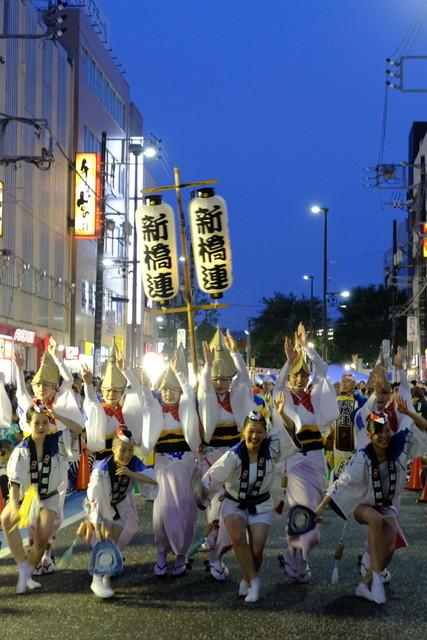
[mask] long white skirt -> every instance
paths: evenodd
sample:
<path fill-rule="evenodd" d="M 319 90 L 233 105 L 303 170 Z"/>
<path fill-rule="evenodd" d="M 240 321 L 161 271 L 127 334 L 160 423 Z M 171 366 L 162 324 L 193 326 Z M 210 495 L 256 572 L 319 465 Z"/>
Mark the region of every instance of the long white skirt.
<path fill-rule="evenodd" d="M 155 542 L 158 552 L 164 553 L 172 552 L 176 555 L 185 555 L 192 543 L 195 533 L 197 514 L 197 506 L 194 500 L 192 486 L 193 477 L 197 462 L 195 455 L 189 451 L 178 454 L 168 454 L 156 453 L 155 466 L 158 489 L 158 493 L 153 506 L 153 526 Z"/>

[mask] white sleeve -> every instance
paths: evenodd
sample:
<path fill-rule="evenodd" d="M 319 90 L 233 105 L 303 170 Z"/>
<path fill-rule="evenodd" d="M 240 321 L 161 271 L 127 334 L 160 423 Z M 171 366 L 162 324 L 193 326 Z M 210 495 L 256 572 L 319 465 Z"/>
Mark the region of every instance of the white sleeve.
<path fill-rule="evenodd" d="M 237 373 L 237 377 L 240 382 L 251 385 L 251 383 L 249 375 L 248 370 L 241 354 L 237 352 L 233 353 L 229 352 L 232 358 L 236 367 Z"/>
<path fill-rule="evenodd" d="M 334 502 L 345 516 L 347 517 L 361 504 L 366 500 L 369 488 L 370 479 L 366 462 L 366 455 L 362 452 L 358 452 L 352 457 L 345 470 L 335 482 L 328 489 L 326 493 Z"/>
<path fill-rule="evenodd" d="M 141 442 L 142 434 L 142 417 L 144 400 L 141 386 L 134 375 L 130 370 L 124 370 L 124 374 L 130 386 L 126 389 L 126 394 L 122 409 L 124 419 L 127 426 L 132 433 L 136 445 L 139 446 Z"/>
<path fill-rule="evenodd" d="M 399 384 L 399 395 L 403 397 L 409 407 L 411 407 L 412 403 L 412 398 L 411 391 L 406 372 L 403 368 L 400 369 L 396 368 L 397 372 L 397 376 Z"/>
<path fill-rule="evenodd" d="M 236 470 L 240 463 L 238 458 L 231 450 L 224 453 L 208 470 L 202 478 L 202 486 L 206 489 L 209 496 L 214 495 L 224 484 L 227 480 L 231 479 L 232 474 Z"/>
<path fill-rule="evenodd" d="M 288 458 L 300 450 L 295 443 L 289 434 L 285 426 L 276 409 L 274 407 L 271 414 L 272 428 L 268 435 L 271 439 L 270 448 L 274 464 L 281 462 Z"/>
<path fill-rule="evenodd" d="M 157 441 L 164 426 L 164 418 L 162 408 L 159 402 L 148 388 L 143 386 L 142 389 L 143 391 L 144 403 L 142 415 L 142 429 L 141 448 L 144 455 L 147 455 L 152 452 Z"/>
<path fill-rule="evenodd" d="M 88 520 L 95 526 L 100 524 L 105 520 L 109 521 L 113 520 L 114 515 L 114 511 L 111 506 L 111 485 L 108 473 L 100 472 L 96 467 L 91 474 L 87 492 L 87 499 L 86 506 L 88 513 Z"/>
<path fill-rule="evenodd" d="M 30 465 L 28 452 L 22 447 L 15 447 L 12 452 L 7 464 L 7 468 L 6 470 L 9 482 L 18 484 L 21 488 L 21 494 L 23 494 L 28 487 L 30 482 L 29 471 Z"/>
<path fill-rule="evenodd" d="M 17 367 L 16 363 L 14 363 L 16 376 L 16 382 L 17 386 L 16 395 L 18 406 L 18 414 L 20 421 L 21 429 L 23 432 L 26 421 L 25 415 L 27 410 L 32 404 L 32 397 L 29 393 L 25 385 L 24 374 L 23 370 Z"/>
<path fill-rule="evenodd" d="M 286 389 L 286 385 L 288 378 L 290 369 L 290 365 L 288 361 L 286 361 L 279 373 L 274 388 L 273 392 L 273 396 L 276 397 L 278 393 Z"/>
<path fill-rule="evenodd" d="M 51 354 L 53 359 L 59 370 L 60 374 L 64 381 L 61 383 L 61 387 L 66 386 L 64 387 L 71 388 L 74 382 L 74 378 L 62 359 L 55 354 Z"/>
<path fill-rule="evenodd" d="M 88 385 L 84 382 L 84 396 L 83 408 L 85 421 L 87 445 L 89 450 L 93 452 L 105 450 L 105 445 L 107 433 L 107 424 L 106 415 L 92 384 Z"/>
<path fill-rule="evenodd" d="M 198 394 L 198 408 L 204 434 L 204 439 L 206 443 L 209 443 L 219 420 L 219 408 L 217 396 L 212 383 L 211 376 L 211 367 L 205 364 L 201 372 L 197 396 Z"/>
<path fill-rule="evenodd" d="M 182 373 L 177 373 L 176 375 L 182 389 L 182 393 L 179 405 L 179 416 L 185 439 L 191 450 L 196 453 L 200 447 L 201 441 L 199 427 L 199 417 L 197 413 L 195 392 Z"/>
<path fill-rule="evenodd" d="M 12 407 L 10 399 L 7 393 L 4 385 L 4 381 L 0 379 L 0 427 L 9 427 L 12 421 Z"/>
<path fill-rule="evenodd" d="M 305 346 L 304 350 L 312 362 L 314 366 L 314 370 L 316 375 L 323 378 L 327 376 L 328 365 L 327 364 L 316 351 L 313 347 Z"/>

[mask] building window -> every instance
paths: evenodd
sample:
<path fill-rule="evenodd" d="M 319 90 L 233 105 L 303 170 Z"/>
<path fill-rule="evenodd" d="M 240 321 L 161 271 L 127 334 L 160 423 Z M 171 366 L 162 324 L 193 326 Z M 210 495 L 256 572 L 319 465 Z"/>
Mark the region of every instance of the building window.
<path fill-rule="evenodd" d="M 83 58 L 85 66 L 85 71 L 86 81 L 89 87 L 95 94 L 110 114 L 123 130 L 125 130 L 125 105 L 111 85 L 107 78 L 90 55 L 87 50 L 83 49 Z"/>

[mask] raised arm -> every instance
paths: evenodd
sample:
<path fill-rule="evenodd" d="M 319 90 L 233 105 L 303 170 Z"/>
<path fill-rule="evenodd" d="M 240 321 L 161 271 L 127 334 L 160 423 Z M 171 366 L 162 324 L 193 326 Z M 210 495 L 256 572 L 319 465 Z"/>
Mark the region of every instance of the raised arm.
<path fill-rule="evenodd" d="M 20 352 L 15 349 L 12 354 L 13 359 L 15 367 L 17 388 L 16 394 L 18 403 L 22 408 L 30 406 L 32 402 L 32 398 L 27 389 L 25 384 L 24 373 L 23 366 L 24 368 L 24 361 L 22 356 Z"/>
<path fill-rule="evenodd" d="M 315 373 L 318 377 L 325 378 L 327 374 L 328 365 L 323 360 L 313 347 L 308 345 L 308 339 L 306 331 L 304 325 L 300 322 L 297 330 L 295 334 L 296 343 L 300 345 L 300 346 L 310 359 L 313 364 Z"/>
<path fill-rule="evenodd" d="M 179 360 L 175 355 L 171 362 L 171 367 L 175 374 L 178 380 L 182 390 L 179 406 L 179 415 L 184 435 L 187 442 L 193 452 L 197 452 L 200 446 L 201 442 L 199 427 L 199 418 L 196 407 L 196 400 L 195 393 L 187 378 L 187 373 L 183 366 L 182 367 Z"/>
<path fill-rule="evenodd" d="M 61 386 L 67 387 L 71 387 L 74 381 L 73 377 L 71 373 L 64 363 L 62 357 L 60 357 L 57 351 L 57 344 L 54 338 L 51 336 L 49 339 L 48 350 L 58 368 L 60 374 L 63 379 L 63 382 Z"/>
<path fill-rule="evenodd" d="M 242 357 L 238 351 L 237 343 L 229 330 L 228 329 L 225 337 L 226 343 L 230 351 L 230 354 L 233 360 L 236 367 L 237 373 L 237 378 L 238 382 L 242 382 L 246 384 L 251 385 L 249 374 L 248 370 L 244 361 Z"/>
<path fill-rule="evenodd" d="M 276 396 L 280 393 L 286 389 L 286 385 L 288 380 L 289 373 L 291 369 L 293 364 L 298 356 L 298 353 L 294 347 L 291 340 L 287 337 L 285 337 L 284 342 L 285 363 L 280 372 L 276 381 L 275 387 L 273 393 L 274 396 Z"/>

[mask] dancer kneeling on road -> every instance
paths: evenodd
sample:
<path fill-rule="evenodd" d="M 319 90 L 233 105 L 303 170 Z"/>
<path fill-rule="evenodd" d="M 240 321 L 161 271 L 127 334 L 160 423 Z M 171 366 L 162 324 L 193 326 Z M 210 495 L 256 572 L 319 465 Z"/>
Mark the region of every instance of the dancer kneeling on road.
<path fill-rule="evenodd" d="M 225 484 L 221 512 L 221 516 L 232 542 L 234 551 L 243 572 L 243 578 L 240 583 L 238 594 L 245 597 L 245 602 L 257 602 L 259 597 L 260 581 L 257 575 L 262 563 L 262 556 L 273 512 L 273 501 L 269 492 L 274 480 L 274 464 L 294 454 L 298 449 L 287 432 L 276 410 L 272 414 L 273 426 L 268 434 L 265 420 L 258 410 L 252 410 L 245 421 L 243 431 L 244 440 L 233 447 L 214 463 L 201 479 L 206 498 L 213 495 Z"/>
<path fill-rule="evenodd" d="M 108 538 L 117 544 L 125 524 L 128 511 L 131 507 L 129 498 L 129 494 L 135 482 L 143 482 L 156 485 L 153 467 L 146 467 L 138 457 L 134 455 L 134 446 L 132 434 L 123 424 L 116 429 L 112 444 L 112 454 L 98 463 L 92 472 L 87 492 L 87 505 L 90 523 L 95 527 L 96 534 L 98 541 Z M 91 588 L 95 595 L 101 598 L 108 598 L 114 595 L 110 582 L 110 575 L 94 575 Z"/>
<path fill-rule="evenodd" d="M 381 574 L 388 566 L 396 549 L 406 546 L 406 542 L 400 526 L 399 518 L 393 503 L 400 495 L 406 482 L 406 470 L 409 461 L 427 450 L 427 435 L 424 424 L 421 429 L 415 426 L 408 413 L 406 402 L 402 397 L 397 397 L 396 408 L 406 422 L 394 436 L 386 413 L 370 413 L 367 423 L 367 435 L 370 442 L 365 448 L 358 451 L 348 464 L 343 474 L 328 490 L 326 496 L 315 510 L 318 517 L 328 504 L 343 517 L 347 519 L 351 512 L 359 523 L 368 525 L 368 547 L 371 560 L 371 566 L 356 590 L 356 595 L 381 604 L 386 603 L 386 595 Z"/>
<path fill-rule="evenodd" d="M 1 516 L 2 525 L 11 551 L 19 567 L 19 577 L 15 593 L 22 594 L 27 588 L 34 589 L 40 587 L 40 583 L 31 580 L 31 574 L 40 561 L 47 547 L 49 539 L 56 525 L 56 520 L 61 511 L 60 502 L 60 494 L 70 459 L 67 452 L 63 433 L 67 428 L 49 434 L 52 411 L 40 403 L 28 408 L 26 412 L 26 421 L 31 430 L 30 434 L 14 449 L 8 462 L 7 473 L 9 480 L 9 500 Z M 31 505 L 30 512 L 34 515 L 28 523 L 33 526 L 33 543 L 26 557 L 18 525 L 22 525 L 19 505 L 26 495 Z M 80 426 L 55 413 L 58 423 L 58 427 L 66 424 L 73 438 L 78 438 L 82 430 Z M 34 493 L 33 500 L 29 497 Z"/>

